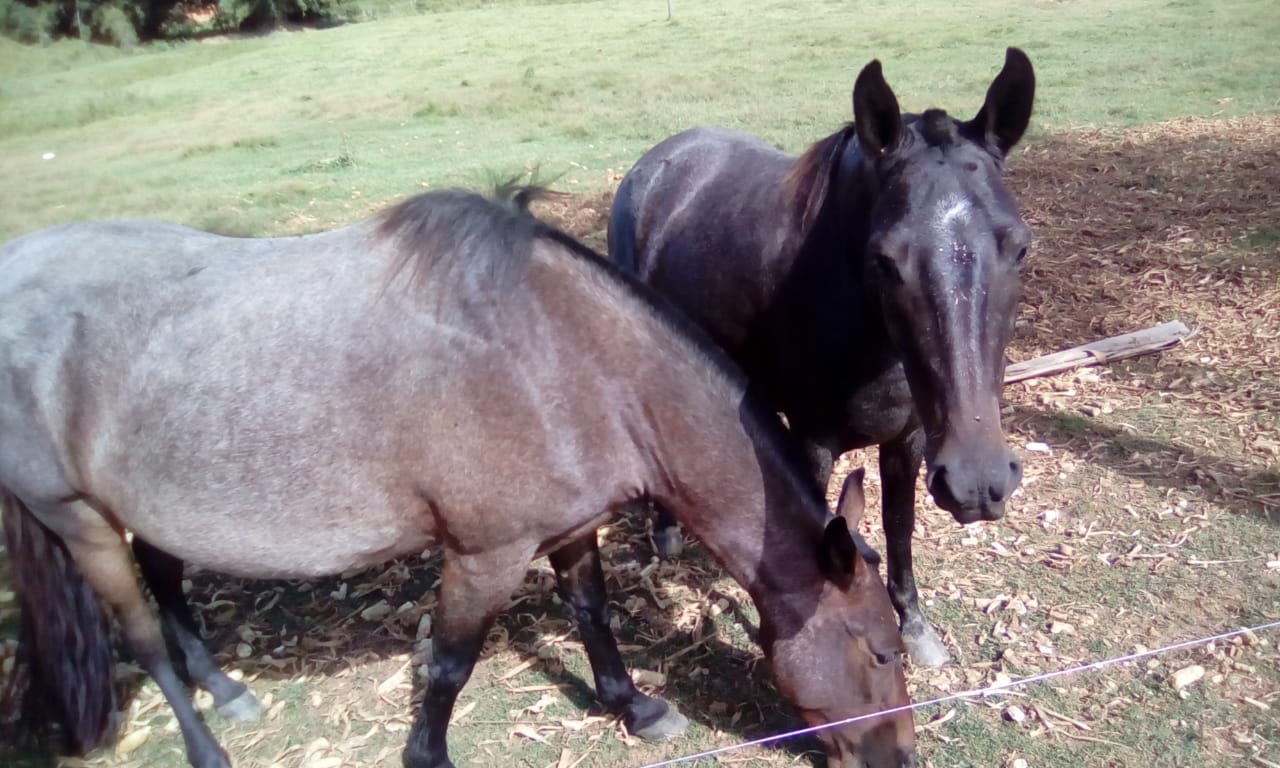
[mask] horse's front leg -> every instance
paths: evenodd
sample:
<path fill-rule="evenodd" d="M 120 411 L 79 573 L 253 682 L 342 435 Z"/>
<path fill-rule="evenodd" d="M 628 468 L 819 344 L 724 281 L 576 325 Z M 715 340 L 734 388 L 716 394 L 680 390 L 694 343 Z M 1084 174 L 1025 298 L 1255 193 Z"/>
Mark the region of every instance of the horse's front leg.
<path fill-rule="evenodd" d="M 447 751 L 446 732 L 457 696 L 471 675 L 493 619 L 522 580 L 533 554 L 527 547 L 509 547 L 500 550 L 467 555 L 446 551 L 442 568 L 438 607 L 435 615 L 431 654 L 428 664 L 428 689 L 409 736 L 403 757 L 404 768 L 454 768 Z"/>
<path fill-rule="evenodd" d="M 921 609 L 912 564 L 912 539 L 915 517 L 915 486 L 923 455 L 923 432 L 917 428 L 893 440 L 881 444 L 879 454 L 882 489 L 882 517 L 886 540 L 887 564 L 887 587 L 892 602 L 900 617 L 901 634 L 912 662 L 916 665 L 933 668 L 945 666 L 950 657 L 941 640 Z"/>
<path fill-rule="evenodd" d="M 628 731 L 647 740 L 659 740 L 681 735 L 687 728 L 688 720 L 663 700 L 647 696 L 637 689 L 624 667 L 615 639 L 609 626 L 609 610 L 596 533 L 592 532 L 572 541 L 549 555 L 563 600 L 569 608 L 586 650 L 595 680 L 597 696 L 607 710 L 621 717 Z"/>

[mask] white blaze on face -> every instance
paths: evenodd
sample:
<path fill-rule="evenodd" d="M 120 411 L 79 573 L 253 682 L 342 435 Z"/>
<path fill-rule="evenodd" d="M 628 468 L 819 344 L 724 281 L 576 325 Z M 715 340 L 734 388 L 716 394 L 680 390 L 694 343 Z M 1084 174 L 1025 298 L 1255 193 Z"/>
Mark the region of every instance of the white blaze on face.
<path fill-rule="evenodd" d="M 939 207 L 940 213 L 935 224 L 939 235 L 943 235 L 953 222 L 967 214 L 971 207 L 970 201 L 961 198 L 954 199 L 949 203 Z"/>

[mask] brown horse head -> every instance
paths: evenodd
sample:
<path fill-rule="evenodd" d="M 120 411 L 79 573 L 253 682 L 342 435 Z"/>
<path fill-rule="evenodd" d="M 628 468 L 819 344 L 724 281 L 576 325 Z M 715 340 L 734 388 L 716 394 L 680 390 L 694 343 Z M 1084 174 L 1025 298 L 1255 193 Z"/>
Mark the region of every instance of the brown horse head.
<path fill-rule="evenodd" d="M 1031 115 L 1035 82 L 1031 63 L 1022 51 L 1010 47 L 1004 67 L 989 88 L 984 105 L 972 120 L 960 122 L 937 109 L 903 117 L 877 60 L 864 67 L 853 90 L 854 133 L 864 159 L 860 171 L 875 193 L 866 243 L 868 279 L 879 296 L 884 323 L 900 354 L 926 438 L 927 485 L 936 502 L 962 523 L 1002 518 L 1005 502 L 1021 481 L 1021 464 L 1008 448 L 1000 425 L 999 394 L 1003 385 L 1004 351 L 1012 333 L 1020 270 L 1032 237 L 1001 177 L 1003 159 L 1024 133 Z"/>
<path fill-rule="evenodd" d="M 781 691 L 797 708 L 806 722 L 813 726 L 859 718 L 854 722 L 824 729 L 817 734 L 833 768 L 908 768 L 916 765 L 913 718 L 909 709 L 882 716 L 868 716 L 909 705 L 903 670 L 904 645 L 898 630 L 896 616 L 877 570 L 863 558 L 849 533 L 856 528 L 864 510 L 861 467 L 846 478 L 837 514 L 828 521 L 819 554 L 833 599 L 820 600 L 817 611 L 800 632 L 784 639 L 773 639 L 768 632 L 762 632 L 766 650 L 770 650 L 776 681 Z"/>

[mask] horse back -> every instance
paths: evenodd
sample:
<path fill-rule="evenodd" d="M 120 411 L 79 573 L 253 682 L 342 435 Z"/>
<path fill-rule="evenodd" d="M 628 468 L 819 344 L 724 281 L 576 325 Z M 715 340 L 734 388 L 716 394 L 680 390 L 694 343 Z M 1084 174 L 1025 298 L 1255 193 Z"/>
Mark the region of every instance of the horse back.
<path fill-rule="evenodd" d="M 520 280 L 483 281 L 471 305 L 440 303 L 467 291 L 444 273 L 388 283 L 395 246 L 353 229 L 279 240 L 223 238 L 169 225 L 129 223 L 63 226 L 11 243 L 0 255 L 0 485 L 29 501 L 92 498 L 143 539 L 184 560 L 246 576 L 313 576 L 379 562 L 444 540 L 466 549 L 524 541 L 531 548 L 598 525 L 617 500 L 637 495 L 656 478 L 636 442 L 647 434 L 633 404 L 661 387 L 663 404 L 703 397 L 733 409 L 723 386 L 690 387 L 707 365 L 675 340 L 669 323 L 601 266 L 540 239 Z M 441 269 L 474 261 L 475 253 L 460 252 Z M 530 498 L 554 513 L 524 513 Z M 686 410 L 707 412 L 701 400 Z"/>
<path fill-rule="evenodd" d="M 667 139 L 640 158 L 621 183 L 611 213 L 608 248 L 612 258 L 689 314 L 750 371 L 748 343 L 754 324 L 773 304 L 797 254 L 801 238 L 798 217 L 785 180 L 796 159 L 747 134 L 718 128 L 696 128 Z"/>

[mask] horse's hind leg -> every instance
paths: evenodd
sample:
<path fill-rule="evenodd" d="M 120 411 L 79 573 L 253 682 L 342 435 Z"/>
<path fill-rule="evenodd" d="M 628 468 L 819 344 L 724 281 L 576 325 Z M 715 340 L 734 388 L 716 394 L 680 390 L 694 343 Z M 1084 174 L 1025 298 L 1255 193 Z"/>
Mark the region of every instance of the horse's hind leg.
<path fill-rule="evenodd" d="M 564 601 L 569 606 L 585 647 L 593 671 L 598 697 L 608 710 L 621 716 L 629 732 L 649 740 L 665 739 L 683 734 L 688 724 L 687 719 L 663 700 L 647 696 L 639 691 L 627 673 L 610 627 L 606 588 L 599 553 L 596 532 L 573 540 L 549 555 Z"/>
<path fill-rule="evenodd" d="M 244 684 L 231 679 L 219 667 L 201 638 L 194 618 L 182 592 L 183 562 L 135 536 L 133 540 L 133 552 L 145 583 L 155 597 L 161 617 L 185 663 L 179 667 L 179 673 L 185 668 L 188 683 L 200 686 L 212 694 L 217 711 L 223 718 L 243 722 L 250 722 L 259 718 L 262 712 L 260 704 Z"/>
<path fill-rule="evenodd" d="M 652 528 L 652 538 L 655 550 L 662 557 L 666 559 L 674 559 L 680 556 L 683 550 L 683 536 L 678 521 L 672 513 L 660 505 L 649 503 L 648 509 Z"/>
<path fill-rule="evenodd" d="M 196 768 L 230 768 L 229 760 L 195 710 L 168 655 L 159 620 L 146 601 L 134 573 L 133 562 L 123 536 L 94 510 L 82 502 L 74 502 L 52 509 L 32 508 L 42 520 L 59 522 L 51 527 L 60 535 L 81 573 L 101 598 L 112 608 L 130 647 L 138 661 L 154 679 L 172 708 L 182 731 L 189 762 Z"/>
<path fill-rule="evenodd" d="M 467 555 L 446 551 L 442 570 L 438 607 L 435 616 L 431 655 L 428 665 L 428 689 L 409 736 L 403 758 L 405 768 L 453 768 L 447 753 L 446 731 L 457 696 L 471 675 L 492 620 L 522 580 L 533 554 L 532 547 L 513 546 L 496 551 Z"/>

